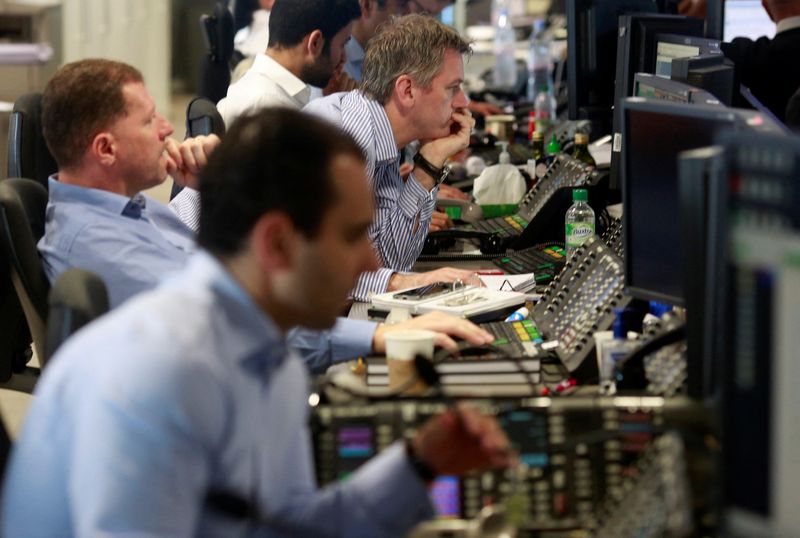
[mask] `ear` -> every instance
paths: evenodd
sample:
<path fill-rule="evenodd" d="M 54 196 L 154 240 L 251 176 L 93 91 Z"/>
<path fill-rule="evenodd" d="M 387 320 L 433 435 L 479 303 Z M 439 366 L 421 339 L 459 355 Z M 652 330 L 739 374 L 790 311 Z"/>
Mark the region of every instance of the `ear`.
<path fill-rule="evenodd" d="M 325 43 L 325 39 L 320 29 L 316 29 L 305 37 L 305 45 L 307 54 L 314 58 L 320 57 Z"/>
<path fill-rule="evenodd" d="M 108 132 L 101 132 L 94 137 L 88 149 L 89 152 L 98 163 L 104 166 L 112 166 L 116 161 L 116 141 L 113 135 Z"/>
<path fill-rule="evenodd" d="M 418 88 L 410 76 L 403 74 L 398 77 L 395 81 L 394 90 L 394 95 L 400 105 L 404 108 L 411 108 L 415 104 Z"/>
<path fill-rule="evenodd" d="M 298 233 L 288 216 L 284 212 L 272 211 L 263 215 L 258 219 L 251 232 L 250 237 L 251 247 L 256 258 L 265 272 L 293 269 Z"/>

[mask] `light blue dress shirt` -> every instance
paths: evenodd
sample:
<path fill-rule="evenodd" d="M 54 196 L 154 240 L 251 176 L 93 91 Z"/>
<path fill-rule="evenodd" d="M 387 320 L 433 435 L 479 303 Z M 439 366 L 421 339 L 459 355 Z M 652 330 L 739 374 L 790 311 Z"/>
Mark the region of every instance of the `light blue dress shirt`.
<path fill-rule="evenodd" d="M 142 294 L 78 333 L 57 353 L 38 384 L 32 406 L 11 457 L 3 493 L 2 520 L 4 536 L 355 536 L 372 537 L 401 536 L 432 512 L 425 485 L 412 470 L 401 444 L 395 444 L 337 486 L 316 490 L 308 423 L 307 371 L 272 322 L 216 259 L 202 252 L 195 255 L 185 270 L 153 291 Z M 203 501 L 209 490 L 228 492 L 250 501 L 266 519 L 263 525 L 249 527 L 204 510 Z"/>
<path fill-rule="evenodd" d="M 99 275 L 107 285 L 111 307 L 115 308 L 131 297 L 156 286 L 163 277 L 184 267 L 188 257 L 195 248 L 195 236 L 168 207 L 149 197 L 139 194 L 132 199 L 115 193 L 65 184 L 51 178 L 49 182 L 49 201 L 46 212 L 45 234 L 38 244 L 47 276 L 51 282 L 67 269 L 75 267 L 89 270 Z M 376 324 L 368 321 L 340 318 L 331 331 L 314 331 L 302 328 L 292 329 L 289 342 L 305 359 L 312 373 L 323 373 L 332 363 L 370 354 Z"/>
<path fill-rule="evenodd" d="M 336 93 L 309 103 L 303 110 L 327 119 L 350 134 L 366 154 L 367 162 L 367 176 L 375 196 L 376 210 L 375 220 L 369 229 L 369 236 L 375 248 L 383 268 L 377 272 L 362 274 L 353 293 L 356 300 L 368 300 L 371 293 L 381 293 L 386 291 L 389 279 L 394 272 L 406 272 L 410 270 L 422 250 L 438 194 L 438 185 L 430 191 L 417 182 L 413 172 L 405 182 L 400 175 L 399 151 L 387 114 L 381 104 L 362 95 L 358 89 L 347 93 Z"/>
<path fill-rule="evenodd" d="M 362 71 L 365 54 L 365 50 L 357 40 L 352 36 L 347 42 L 345 46 L 345 52 L 347 60 L 344 65 L 344 71 L 354 80 L 360 84 L 362 77 Z"/>

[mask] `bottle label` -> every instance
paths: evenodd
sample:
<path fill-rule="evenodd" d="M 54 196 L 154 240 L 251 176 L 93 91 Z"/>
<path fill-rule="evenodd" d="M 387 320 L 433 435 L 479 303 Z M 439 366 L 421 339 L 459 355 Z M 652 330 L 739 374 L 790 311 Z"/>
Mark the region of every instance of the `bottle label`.
<path fill-rule="evenodd" d="M 587 222 L 577 222 L 575 223 L 566 223 L 566 243 L 568 247 L 577 247 L 582 245 L 591 237 L 595 234 L 595 227 L 593 223 Z"/>

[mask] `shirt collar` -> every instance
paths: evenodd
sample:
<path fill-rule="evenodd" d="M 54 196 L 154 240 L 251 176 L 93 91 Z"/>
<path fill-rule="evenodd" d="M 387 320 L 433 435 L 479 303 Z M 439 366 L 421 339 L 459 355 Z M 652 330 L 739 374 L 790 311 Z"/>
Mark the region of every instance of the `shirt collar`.
<path fill-rule="evenodd" d="M 289 352 L 285 337 L 271 318 L 255 303 L 251 297 L 216 258 L 204 251 L 198 251 L 191 258 L 184 272 L 172 278 L 181 286 L 187 285 L 195 289 L 209 289 L 214 310 L 223 324 L 218 330 L 225 332 L 220 336 L 225 339 L 227 357 L 241 364 L 244 368 L 260 372 L 280 366 Z"/>
<path fill-rule="evenodd" d="M 146 206 L 146 198 L 141 192 L 132 198 L 105 190 L 85 187 L 58 182 L 57 173 L 48 178 L 49 190 L 49 201 L 59 203 L 65 203 L 76 202 L 89 205 L 96 208 L 102 208 L 112 213 L 136 219 L 141 218 Z"/>
<path fill-rule="evenodd" d="M 386 112 L 383 106 L 378 102 L 365 96 L 358 90 L 354 90 L 358 97 L 363 103 L 372 119 L 375 132 L 376 162 L 380 163 L 399 159 L 399 152 L 393 131 Z"/>
<path fill-rule="evenodd" d="M 346 57 L 349 62 L 356 63 L 362 63 L 364 59 L 365 55 L 365 51 L 361 44 L 352 36 L 347 42 L 345 46 Z"/>
<path fill-rule="evenodd" d="M 298 101 L 301 107 L 308 103 L 310 98 L 310 87 L 304 82 L 276 61 L 264 53 L 260 53 L 255 58 L 252 68 L 256 72 L 264 75 L 281 87 L 286 93 Z"/>
<path fill-rule="evenodd" d="M 776 30 L 776 34 L 795 29 L 800 28 L 800 16 L 794 16 L 783 19 L 777 23 Z"/>

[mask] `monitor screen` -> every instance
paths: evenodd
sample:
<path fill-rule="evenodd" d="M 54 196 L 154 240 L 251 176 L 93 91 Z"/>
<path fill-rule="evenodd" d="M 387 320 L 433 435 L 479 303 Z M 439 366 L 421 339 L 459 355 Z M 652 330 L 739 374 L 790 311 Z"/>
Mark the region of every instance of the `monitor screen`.
<path fill-rule="evenodd" d="M 729 42 L 738 37 L 746 37 L 754 40 L 764 36 L 771 38 L 775 36 L 776 25 L 769 17 L 760 0 L 726 0 L 724 6 L 723 41 Z"/>
<path fill-rule="evenodd" d="M 634 99 L 625 101 L 623 106 L 624 128 L 622 159 L 623 163 L 623 217 L 625 252 L 626 283 L 627 291 L 633 296 L 645 299 L 659 300 L 678 305 L 684 305 L 684 268 L 680 228 L 678 221 L 679 208 L 678 154 L 683 151 L 712 145 L 716 132 L 734 129 L 736 115 L 724 109 L 666 102 L 649 102 Z"/>
<path fill-rule="evenodd" d="M 657 43 L 656 52 L 656 56 L 655 75 L 667 78 L 671 77 L 671 64 L 673 59 L 678 58 L 682 58 L 695 56 L 700 53 L 700 47 L 696 46 L 673 43 L 669 43 L 661 41 Z"/>
<path fill-rule="evenodd" d="M 619 16 L 629 13 L 646 12 L 657 12 L 659 6 L 657 0 L 567 0 L 568 51 L 569 119 L 596 119 L 610 123 L 615 89 L 615 65 Z"/>

